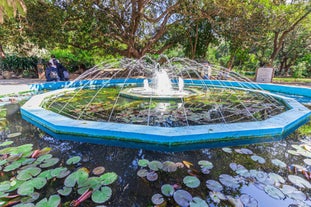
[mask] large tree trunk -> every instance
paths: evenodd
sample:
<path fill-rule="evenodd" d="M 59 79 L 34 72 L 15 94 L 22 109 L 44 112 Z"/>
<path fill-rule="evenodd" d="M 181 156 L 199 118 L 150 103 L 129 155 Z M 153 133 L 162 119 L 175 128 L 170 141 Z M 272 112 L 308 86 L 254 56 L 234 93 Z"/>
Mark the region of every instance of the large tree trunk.
<path fill-rule="evenodd" d="M 0 57 L 3 59 L 6 57 L 1 44 L 0 45 Z"/>

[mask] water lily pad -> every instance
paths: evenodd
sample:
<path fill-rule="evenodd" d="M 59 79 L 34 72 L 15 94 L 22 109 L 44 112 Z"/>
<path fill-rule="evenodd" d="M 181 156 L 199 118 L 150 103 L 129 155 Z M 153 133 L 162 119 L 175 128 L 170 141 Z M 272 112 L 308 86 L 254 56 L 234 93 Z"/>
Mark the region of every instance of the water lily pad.
<path fill-rule="evenodd" d="M 233 151 L 231 148 L 225 147 L 221 149 L 223 150 L 223 151 L 227 153 L 232 153 Z"/>
<path fill-rule="evenodd" d="M 292 186 L 287 185 L 283 185 L 281 189 L 279 189 L 283 191 L 282 192 L 290 198 L 295 200 L 304 201 L 305 201 L 307 197 L 306 196 L 305 194 L 294 187 Z"/>
<path fill-rule="evenodd" d="M 306 180 L 298 176 L 294 175 L 289 175 L 288 177 L 289 181 L 293 183 L 293 184 L 299 186 L 297 187 L 305 188 L 309 188 L 310 190 L 311 186 L 310 182 L 309 182 Z"/>
<path fill-rule="evenodd" d="M 15 207 L 35 207 L 35 205 L 31 203 L 23 203 L 19 204 L 13 206 Z M 1 202 L 0 204 L 1 206 Z"/>
<path fill-rule="evenodd" d="M 285 168 L 287 165 L 282 161 L 278 159 L 273 159 L 271 160 L 272 164 L 273 164 L 278 167 L 283 168 Z"/>
<path fill-rule="evenodd" d="M 12 133 L 7 135 L 8 138 L 13 138 L 21 136 L 23 134 L 20 132 L 15 132 L 17 133 Z"/>
<path fill-rule="evenodd" d="M 105 168 L 103 166 L 99 166 L 99 167 L 94 168 L 92 172 L 94 175 L 100 175 L 104 173 L 105 172 Z"/>
<path fill-rule="evenodd" d="M 37 162 L 38 164 L 43 162 L 44 161 L 49 159 L 53 157 L 53 155 L 51 154 L 45 154 L 41 156 L 40 155 L 37 159 Z"/>
<path fill-rule="evenodd" d="M 6 141 L 2 143 L 1 142 L 0 147 L 5 146 L 6 146 L 10 145 L 14 143 L 13 141 Z"/>
<path fill-rule="evenodd" d="M 40 194 L 41 193 L 35 192 L 31 194 L 26 197 L 23 197 L 21 200 L 22 203 L 31 203 L 39 199 L 40 195 Z"/>
<path fill-rule="evenodd" d="M 89 175 L 88 170 L 85 168 L 81 168 L 76 171 L 72 173 L 68 176 L 66 178 L 64 182 L 65 186 L 68 187 L 74 187 L 77 182 L 78 185 L 82 183 L 86 180 L 87 180 L 87 179 Z"/>
<path fill-rule="evenodd" d="M 23 170 L 18 173 L 17 178 L 19 180 L 25 180 L 23 181 L 31 179 L 33 177 L 37 176 L 41 171 L 41 169 L 37 167 L 29 167 L 31 168 L 27 168 Z"/>
<path fill-rule="evenodd" d="M 300 155 L 300 153 L 294 150 L 288 150 L 287 152 L 290 154 L 298 156 Z"/>
<path fill-rule="evenodd" d="M 147 180 L 152 181 L 156 181 L 158 178 L 158 174 L 154 171 L 150 171 L 152 172 L 148 172 L 146 176 Z"/>
<path fill-rule="evenodd" d="M 36 204 L 36 207 L 54 207 L 58 206 L 61 202 L 61 199 L 59 195 L 53 195 L 48 198 L 50 199 L 45 198 L 40 201 Z"/>
<path fill-rule="evenodd" d="M 63 178 L 70 174 L 70 171 L 65 167 L 57 167 L 59 168 L 52 169 L 51 172 L 51 176 L 54 177 L 59 178 Z"/>
<path fill-rule="evenodd" d="M 14 170 L 18 169 L 21 165 L 22 164 L 18 162 L 14 162 L 11 164 L 6 166 L 3 170 L 5 172 L 13 171 Z"/>
<path fill-rule="evenodd" d="M 80 162 L 81 161 L 81 157 L 79 156 L 76 156 L 72 157 L 66 161 L 66 163 L 67 165 L 76 164 Z"/>
<path fill-rule="evenodd" d="M 102 183 L 103 185 L 107 185 L 111 184 L 117 180 L 118 176 L 115 172 L 110 172 L 106 173 L 100 176 L 101 181 L 102 179 Z"/>
<path fill-rule="evenodd" d="M 274 184 L 276 184 L 283 183 L 281 184 L 285 183 L 285 179 L 281 176 L 275 173 L 269 173 L 268 176 L 270 178 L 274 181 Z"/>
<path fill-rule="evenodd" d="M 189 206 L 191 201 L 192 201 L 192 197 L 190 193 L 188 191 L 182 190 L 178 190 L 174 193 L 173 197 L 176 203 L 179 205 L 184 207 Z"/>
<path fill-rule="evenodd" d="M 41 156 L 49 153 L 52 149 L 53 148 L 48 147 L 44 147 L 46 148 L 41 149 L 38 155 L 39 156 Z"/>
<path fill-rule="evenodd" d="M 156 161 L 152 161 L 148 163 L 149 168 L 154 171 L 158 171 L 158 170 L 162 169 L 163 165 L 161 162 L 154 160 Z"/>
<path fill-rule="evenodd" d="M 10 189 L 11 185 L 12 184 L 8 181 L 4 181 L 0 183 L 0 192 L 5 192 Z"/>
<path fill-rule="evenodd" d="M 223 186 L 217 181 L 213 180 L 207 180 L 206 183 L 207 188 L 211 190 L 211 191 L 218 192 L 222 191 L 223 190 Z"/>
<path fill-rule="evenodd" d="M 242 148 L 240 149 L 235 149 L 236 152 L 242 154 L 250 155 L 254 153 L 250 150 L 246 148 Z"/>
<path fill-rule="evenodd" d="M 264 183 L 266 180 L 268 176 L 268 174 L 266 172 L 257 170 L 250 170 L 250 173 L 252 177 L 256 178 L 257 181 Z"/>
<path fill-rule="evenodd" d="M 58 190 L 57 192 L 61 195 L 63 196 L 67 196 L 70 195 L 71 191 L 72 193 L 72 189 L 73 188 L 69 187 L 64 186 L 63 188 Z"/>
<path fill-rule="evenodd" d="M 240 197 L 240 199 L 244 205 L 244 206 L 251 207 L 258 207 L 258 201 L 254 198 L 251 196 L 246 194 L 242 194 Z"/>
<path fill-rule="evenodd" d="M 138 162 L 138 165 L 142 167 L 147 167 L 149 163 L 149 160 L 144 159 L 140 159 Z"/>
<path fill-rule="evenodd" d="M 168 172 L 175 172 L 177 169 L 177 165 L 173 162 L 169 161 L 165 161 L 164 163 L 163 161 L 163 165 L 162 170 Z"/>
<path fill-rule="evenodd" d="M 271 185 L 266 185 L 264 189 L 265 192 L 273 198 L 277 199 L 281 199 L 280 200 L 285 198 L 285 196 L 281 190 Z"/>
<path fill-rule="evenodd" d="M 137 173 L 138 176 L 144 178 L 142 177 L 146 177 L 148 173 L 149 172 L 145 169 L 140 169 Z"/>
<path fill-rule="evenodd" d="M 197 177 L 193 176 L 186 176 L 185 178 L 184 176 L 183 182 L 187 187 L 192 188 L 196 188 L 200 185 L 200 181 Z"/>
<path fill-rule="evenodd" d="M 0 160 L 0 166 L 1 166 L 7 163 L 8 162 L 5 158 L 4 160 Z"/>
<path fill-rule="evenodd" d="M 156 205 L 161 205 L 164 201 L 163 195 L 159 194 L 154 194 L 151 199 L 153 204 Z"/>
<path fill-rule="evenodd" d="M 170 196 L 172 196 L 174 194 L 175 190 L 173 186 L 169 184 L 164 184 L 163 186 L 162 184 L 161 190 L 162 194 L 169 197 Z"/>
<path fill-rule="evenodd" d="M 210 191 L 209 194 L 210 197 L 213 201 L 214 202 L 218 204 L 222 201 L 220 200 L 224 200 L 228 199 L 226 197 L 223 193 L 219 192 Z"/>
<path fill-rule="evenodd" d="M 242 165 L 234 163 L 230 163 L 230 165 L 229 165 L 231 169 L 237 173 L 239 175 L 245 177 L 250 177 L 250 172 Z"/>
<path fill-rule="evenodd" d="M 201 160 L 197 163 L 199 164 L 201 168 L 201 172 L 204 174 L 208 174 L 210 172 L 209 170 L 213 168 L 213 164 L 210 162 L 206 160 Z"/>
<path fill-rule="evenodd" d="M 194 197 L 192 201 L 190 203 L 190 207 L 209 207 L 209 206 L 206 202 L 206 201 L 198 197 Z"/>
<path fill-rule="evenodd" d="M 304 163 L 310 166 L 311 166 L 311 159 L 304 159 Z"/>
<path fill-rule="evenodd" d="M 93 192 L 91 197 L 93 202 L 98 203 L 103 203 L 107 201 L 111 198 L 112 192 L 111 188 L 107 186 L 102 187 L 100 190 L 97 190 Z"/>
<path fill-rule="evenodd" d="M 47 168 L 55 165 L 59 162 L 59 158 L 52 158 L 44 160 L 42 164 L 39 166 L 42 168 Z"/>
<path fill-rule="evenodd" d="M 256 155 L 252 155 L 251 158 L 253 160 L 261 164 L 263 164 L 267 161 L 265 159 L 260 156 Z"/>
<path fill-rule="evenodd" d="M 219 181 L 224 185 L 231 188 L 238 188 L 240 186 L 237 180 L 233 177 L 229 175 L 225 174 L 221 174 L 219 177 Z"/>
<path fill-rule="evenodd" d="M 20 185 L 17 192 L 18 192 L 19 195 L 29 195 L 33 193 L 34 193 L 34 189 L 38 189 L 38 190 L 45 186 L 47 182 L 45 178 L 40 177 L 36 177 L 36 178 L 29 180 Z"/>

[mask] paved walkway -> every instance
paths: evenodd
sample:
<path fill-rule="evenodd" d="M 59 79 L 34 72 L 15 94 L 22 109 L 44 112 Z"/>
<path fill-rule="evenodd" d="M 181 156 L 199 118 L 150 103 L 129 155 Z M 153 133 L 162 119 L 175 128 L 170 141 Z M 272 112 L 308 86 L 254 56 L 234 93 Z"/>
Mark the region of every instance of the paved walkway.
<path fill-rule="evenodd" d="M 1 95 L 10 94 L 18 94 L 19 92 L 28 91 L 30 90 L 29 85 L 35 83 L 40 83 L 45 82 L 45 80 L 33 79 L 0 79 L 0 97 Z"/>

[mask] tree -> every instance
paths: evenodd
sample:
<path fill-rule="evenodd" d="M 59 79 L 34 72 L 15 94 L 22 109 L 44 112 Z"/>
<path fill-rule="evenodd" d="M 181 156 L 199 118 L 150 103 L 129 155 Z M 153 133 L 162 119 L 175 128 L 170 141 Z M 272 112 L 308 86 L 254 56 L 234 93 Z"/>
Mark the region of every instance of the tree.
<path fill-rule="evenodd" d="M 27 10 L 27 9 L 23 0 L 2 0 L 0 3 L 0 26 L 5 23 L 5 19 L 12 18 L 10 17 L 15 17 L 20 14 L 24 14 Z M 1 58 L 5 58 L 5 54 L 3 48 L 3 44 L 1 40 L 0 41 L 0 56 Z"/>

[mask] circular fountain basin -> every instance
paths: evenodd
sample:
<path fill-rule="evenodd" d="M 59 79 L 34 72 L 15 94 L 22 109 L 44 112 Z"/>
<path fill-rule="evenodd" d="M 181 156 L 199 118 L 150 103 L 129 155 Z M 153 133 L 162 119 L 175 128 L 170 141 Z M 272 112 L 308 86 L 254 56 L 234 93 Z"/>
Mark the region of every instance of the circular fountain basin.
<path fill-rule="evenodd" d="M 199 148 L 246 144 L 265 141 L 272 141 L 280 139 L 287 135 L 300 126 L 308 121 L 311 114 L 310 110 L 305 107 L 293 99 L 269 93 L 272 96 L 283 101 L 289 109 L 282 113 L 262 121 L 253 121 L 245 123 L 227 123 L 177 127 L 171 128 L 131 124 L 80 120 L 75 120 L 42 108 L 41 105 L 47 97 L 61 93 L 66 90 L 75 90 L 73 89 L 62 89 L 34 96 L 22 106 L 21 111 L 23 118 L 56 138 L 78 141 L 115 145 L 127 147 L 142 148 L 157 150 L 174 151 L 195 149 Z M 119 81 L 109 83 L 108 85 L 119 84 Z M 204 86 L 208 85 L 209 81 L 205 81 Z M 203 84 L 200 80 L 196 85 Z M 268 93 L 264 91 L 260 91 L 260 93 Z M 136 80 L 136 83 L 141 81 L 143 80 Z"/>

